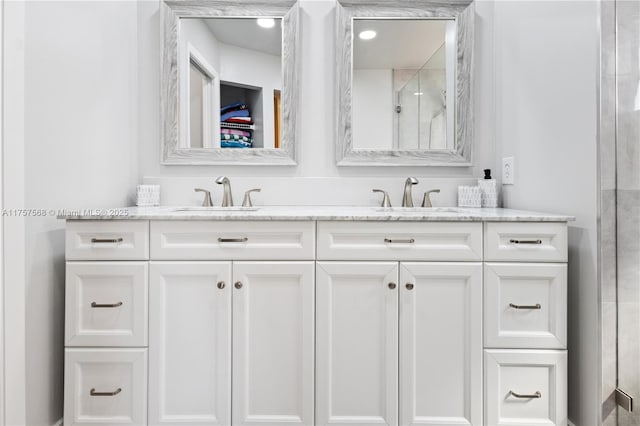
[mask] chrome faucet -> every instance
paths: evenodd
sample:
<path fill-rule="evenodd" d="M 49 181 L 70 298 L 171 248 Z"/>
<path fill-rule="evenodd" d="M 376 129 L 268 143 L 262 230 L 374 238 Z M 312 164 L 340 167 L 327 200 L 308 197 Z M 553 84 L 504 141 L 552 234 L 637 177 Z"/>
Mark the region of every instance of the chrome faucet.
<path fill-rule="evenodd" d="M 431 202 L 430 195 L 432 193 L 440 193 L 440 189 L 436 189 L 428 191 L 425 192 L 422 204 L 422 207 L 429 208 L 433 207 Z"/>
<path fill-rule="evenodd" d="M 221 176 L 216 179 L 216 183 L 224 185 L 224 191 L 222 203 L 222 207 L 231 207 L 234 205 L 233 203 L 229 177 Z"/>
<path fill-rule="evenodd" d="M 408 177 L 405 183 L 404 190 L 404 194 L 402 202 L 402 207 L 414 207 L 412 196 L 412 186 L 417 184 L 420 182 L 414 177 Z"/>
<path fill-rule="evenodd" d="M 391 205 L 389 196 L 387 192 L 383 190 L 379 189 L 373 189 L 372 192 L 377 193 L 375 192 L 382 193 L 383 195 L 383 199 L 381 205 L 381 207 L 389 208 L 392 207 Z"/>
<path fill-rule="evenodd" d="M 204 197 L 203 201 L 202 206 L 206 207 L 210 207 L 213 206 L 211 195 L 210 191 L 203 189 L 199 188 L 195 188 L 194 191 L 196 192 L 200 192 L 204 193 Z"/>
<path fill-rule="evenodd" d="M 254 188 L 256 189 L 251 189 L 245 192 L 244 198 L 243 200 L 242 207 L 251 207 L 253 206 L 251 198 L 251 193 L 256 192 L 261 192 L 261 188 Z"/>

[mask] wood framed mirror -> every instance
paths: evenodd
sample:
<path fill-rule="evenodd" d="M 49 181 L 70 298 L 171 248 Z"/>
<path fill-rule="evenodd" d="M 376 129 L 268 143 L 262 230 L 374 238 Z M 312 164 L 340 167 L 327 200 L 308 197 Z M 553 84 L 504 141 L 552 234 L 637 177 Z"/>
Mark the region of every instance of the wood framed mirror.
<path fill-rule="evenodd" d="M 336 157 L 338 166 L 471 166 L 473 138 L 473 80 L 474 6 L 472 0 L 442 1 L 419 0 L 410 2 L 395 0 L 380 1 L 340 0 L 336 9 L 337 72 L 336 77 Z"/>
<path fill-rule="evenodd" d="M 215 164 L 259 165 L 296 165 L 295 151 L 299 104 L 299 9 L 296 1 L 282 0 L 256 2 L 209 0 L 162 0 L 161 5 L 162 52 L 161 77 L 161 112 L 162 164 L 210 165 Z"/>

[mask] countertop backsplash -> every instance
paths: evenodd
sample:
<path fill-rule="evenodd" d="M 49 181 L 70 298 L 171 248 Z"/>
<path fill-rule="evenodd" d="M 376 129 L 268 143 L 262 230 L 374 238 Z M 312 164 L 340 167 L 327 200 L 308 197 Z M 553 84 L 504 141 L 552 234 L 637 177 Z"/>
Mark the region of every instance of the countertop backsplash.
<path fill-rule="evenodd" d="M 244 177 L 228 175 L 230 181 L 235 205 L 241 205 L 245 191 L 255 188 L 262 188 L 261 192 L 252 194 L 253 205 L 278 205 L 379 206 L 383 195 L 371 192 L 374 188 L 388 191 L 393 207 L 401 207 L 404 184 L 407 177 Z M 211 191 L 214 206 L 220 206 L 222 197 L 223 186 L 215 183 L 216 175 L 208 177 L 144 177 L 141 183 L 148 184 L 159 184 L 161 188 L 161 206 L 196 206 L 202 204 L 202 194 L 194 192 L 194 188 L 201 188 Z M 477 178 L 446 178 L 422 177 L 414 175 L 420 182 L 412 187 L 414 204 L 420 206 L 425 190 L 440 189 L 440 194 L 431 194 L 433 207 L 457 206 L 457 189 L 459 185 L 477 185 Z"/>

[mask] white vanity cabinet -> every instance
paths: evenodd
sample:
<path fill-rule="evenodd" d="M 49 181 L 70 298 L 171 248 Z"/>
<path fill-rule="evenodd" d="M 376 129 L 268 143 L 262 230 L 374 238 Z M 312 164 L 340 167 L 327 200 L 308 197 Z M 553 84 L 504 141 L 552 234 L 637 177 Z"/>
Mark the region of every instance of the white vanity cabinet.
<path fill-rule="evenodd" d="M 401 425 L 439 424 L 456 425 L 482 425 L 482 265 L 478 262 L 461 263 L 427 262 L 400 262 L 400 375 L 399 408 Z"/>
<path fill-rule="evenodd" d="M 268 220 L 71 220 L 67 222 L 67 255 L 65 347 L 65 425 L 125 424 L 136 425 L 387 425 L 567 425 L 567 264 L 567 222 L 465 221 L 277 220 L 267 215 Z"/>
<path fill-rule="evenodd" d="M 232 305 L 231 262 L 160 262 L 152 261 L 150 265 L 149 408 L 149 424 L 183 425 L 202 424 L 225 426 L 231 424 L 231 373 Z"/>
<path fill-rule="evenodd" d="M 353 425 L 482 424 L 482 225 L 478 223 L 372 223 L 318 222 L 317 303 L 317 408 L 316 425 Z M 386 261 L 361 261 L 370 252 Z M 442 262 L 447 253 L 453 262 Z M 351 261 L 332 261 L 341 257 Z"/>
<path fill-rule="evenodd" d="M 263 222 L 170 222 L 158 221 L 151 224 L 149 369 L 150 373 L 149 423 L 173 425 L 234 425 L 289 424 L 308 425 L 313 423 L 314 387 L 314 267 L 315 239 L 313 222 Z M 237 259 L 265 259 L 250 261 Z"/>
<path fill-rule="evenodd" d="M 200 424 L 217 425 L 248 425 L 272 423 L 311 424 L 313 415 L 313 262 L 266 262 L 151 261 L 150 269 L 149 424 L 186 425 Z"/>
<path fill-rule="evenodd" d="M 353 424 L 368 425 L 398 425 L 398 275 L 399 267 L 397 262 L 319 262 L 316 269 L 316 291 L 317 295 L 316 314 L 317 323 L 316 370 L 316 425 L 332 424 L 339 425 Z"/>
<path fill-rule="evenodd" d="M 348 425 L 481 424 L 482 391 L 481 296 L 481 263 L 403 262 L 319 262 L 317 266 L 317 321 L 318 325 L 316 377 L 317 385 L 317 425 Z"/>
<path fill-rule="evenodd" d="M 484 310 L 485 425 L 564 425 L 568 423 L 567 406 L 567 223 L 498 223 L 485 223 Z"/>
<path fill-rule="evenodd" d="M 232 411 L 233 425 L 287 424 L 294 425 L 313 425 L 314 410 L 314 261 L 292 262 L 265 261 L 261 262 L 233 262 L 233 374 Z"/>
<path fill-rule="evenodd" d="M 64 401 L 64 425 L 99 425 L 109 424 L 138 425 L 147 423 L 147 379 L 148 285 L 149 221 L 67 221 L 66 236 L 65 340 Z"/>

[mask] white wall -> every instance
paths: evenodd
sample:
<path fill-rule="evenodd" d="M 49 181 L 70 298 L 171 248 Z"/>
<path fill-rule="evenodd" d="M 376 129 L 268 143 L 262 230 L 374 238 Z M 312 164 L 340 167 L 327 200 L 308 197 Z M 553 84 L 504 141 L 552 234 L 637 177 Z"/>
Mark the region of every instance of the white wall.
<path fill-rule="evenodd" d="M 180 98 L 179 114 L 181 122 L 190 123 L 190 112 L 192 108 L 193 98 L 188 95 L 196 85 L 190 88 L 189 79 L 191 64 L 190 54 L 197 54 L 199 60 L 205 61 L 206 71 L 211 72 L 219 78 L 220 68 L 220 43 L 202 19 L 185 19 L 180 22 L 179 30 L 178 69 L 180 88 L 179 92 Z M 202 139 L 202 135 L 189 135 L 188 126 L 181 126 L 179 129 L 180 147 L 190 146 L 190 138 L 193 138 L 193 146 L 219 146 L 219 138 L 208 135 L 206 141 Z M 202 134 L 202 123 L 198 123 L 200 132 Z M 213 107 L 219 107 L 219 102 L 215 101 Z M 217 88 L 214 92 L 219 97 Z M 190 52 L 190 49 L 195 49 L 195 52 Z M 213 119 L 212 123 L 219 121 Z M 214 116 L 217 111 L 213 111 Z M 202 144 L 197 143 L 202 140 Z M 202 99 L 199 104 L 202 105 Z M 219 84 L 218 80 L 215 84 Z"/>
<path fill-rule="evenodd" d="M 417 199 L 423 190 L 439 187 L 444 191 L 433 198 L 435 205 L 454 205 L 456 200 L 456 187 L 460 184 L 472 184 L 482 173 L 482 169 L 492 166 L 495 161 L 493 122 L 487 120 L 493 112 L 493 77 L 491 57 L 492 44 L 491 27 L 483 24 L 491 16 L 493 7 L 491 3 L 483 2 L 477 6 L 478 21 L 476 46 L 478 53 L 475 88 L 476 100 L 476 143 L 473 168 L 377 167 L 339 168 L 335 165 L 334 110 L 335 52 L 334 41 L 334 0 L 301 0 L 301 29 L 302 81 L 300 111 L 301 131 L 299 136 L 298 163 L 297 167 L 242 166 L 160 166 L 159 111 L 159 67 L 160 37 L 158 4 L 154 2 L 138 2 L 138 13 L 139 72 L 148 78 L 139 84 L 140 117 L 140 171 L 147 181 L 161 182 L 163 187 L 163 204 L 172 204 L 186 200 L 195 205 L 200 200 L 193 192 L 193 187 L 198 184 L 215 191 L 215 201 L 219 203 L 221 190 L 212 180 L 218 175 L 230 176 L 236 199 L 241 199 L 242 192 L 249 187 L 263 187 L 263 192 L 254 197 L 260 202 L 293 204 L 304 198 L 310 184 L 314 189 L 315 204 L 356 203 L 364 202 L 371 205 L 380 201 L 369 192 L 375 184 L 389 190 L 396 205 L 400 203 L 403 183 L 407 176 L 417 176 L 422 182 L 415 190 Z M 374 183 L 372 178 L 381 178 Z"/>
<path fill-rule="evenodd" d="M 353 98 L 352 119 L 353 146 L 357 149 L 392 149 L 394 139 L 393 130 L 395 100 L 393 90 L 393 71 L 389 69 L 354 69 L 352 93 Z"/>
<path fill-rule="evenodd" d="M 369 191 L 374 187 L 390 190 L 394 204 L 399 205 L 404 178 L 412 174 L 422 180 L 416 192 L 437 187 L 444 191 L 433 199 L 436 205 L 454 205 L 456 185 L 473 183 L 484 167 L 497 166 L 502 155 L 516 156 L 516 185 L 504 188 L 506 206 L 577 215 L 570 232 L 570 417 L 576 425 L 597 424 L 598 394 L 597 290 L 595 259 L 596 168 L 595 163 L 597 2 L 503 1 L 477 0 L 475 71 L 475 147 L 473 168 L 375 167 L 341 168 L 335 166 L 334 131 L 334 0 L 301 0 L 302 58 L 301 130 L 297 167 L 199 166 L 160 166 L 159 77 L 160 49 L 159 2 L 6 2 L 5 7 L 5 82 L 4 103 L 13 107 L 4 111 L 4 137 L 5 207 L 59 208 L 118 206 L 132 203 L 130 195 L 140 177 L 163 184 L 163 204 L 198 204 L 199 198 L 191 191 L 195 185 L 216 190 L 215 201 L 220 202 L 220 190 L 212 178 L 224 174 L 231 177 L 237 201 L 248 187 L 263 187 L 258 204 L 376 204 L 380 199 Z M 5 219 L 5 237 L 12 250 L 5 259 L 6 313 L 12 322 L 7 339 L 7 419 L 25 419 L 8 424 L 52 424 L 61 414 L 63 223 L 49 217 L 42 219 Z"/>
<path fill-rule="evenodd" d="M 4 2 L 3 19 L 4 32 L 3 36 L 3 152 L 3 204 L 6 209 L 23 208 L 24 204 L 24 66 L 24 2 Z M 25 219 L 19 216 L 3 217 L 4 247 L 10 247 L 3 258 L 4 286 L 4 317 L 10 320 L 11 325 L 4 328 L 5 390 L 11 390 L 5 394 L 5 421 L 7 425 L 17 425 L 24 424 L 26 420 L 25 348 L 25 311 L 26 307 L 25 294 Z M 4 107 L 11 104 L 11 108 Z"/>
<path fill-rule="evenodd" d="M 30 2 L 13 2 L 4 10 L 7 39 L 21 39 L 5 57 L 5 78 L 10 79 L 12 90 L 5 93 L 4 104 L 12 106 L 12 138 L 6 138 L 5 159 L 6 207 L 45 209 L 119 206 L 131 204 L 130 195 L 137 180 L 137 62 L 136 4 L 132 2 Z M 44 217 L 6 218 L 5 226 L 13 231 L 6 235 L 5 245 L 12 249 L 6 260 L 15 279 L 21 275 L 23 279 L 10 282 L 16 289 L 8 289 L 6 303 L 12 328 L 23 333 L 7 344 L 8 398 L 7 425 L 52 425 L 62 417 L 64 289 L 64 223 L 50 214 Z"/>
<path fill-rule="evenodd" d="M 4 267 L 3 263 L 4 257 L 4 248 L 2 242 L 4 239 L 4 220 L 0 220 L 0 424 L 5 424 L 5 398 L 6 392 L 4 384 L 5 384 L 5 340 L 4 295 L 5 284 L 4 277 Z M 0 209 L 4 209 L 4 188 L 3 180 L 4 180 L 2 163 L 4 142 L 3 127 L 4 110 L 2 100 L 4 95 L 4 91 L 3 87 L 4 83 L 3 59 L 4 43 L 4 26 L 3 21 L 4 5 L 4 1 L 0 0 Z"/>
<path fill-rule="evenodd" d="M 503 186 L 505 207 L 553 212 L 575 215 L 577 219 L 569 227 L 569 341 L 569 417 L 575 425 L 599 425 L 599 317 L 597 259 L 597 196 L 598 184 L 597 157 L 597 106 L 598 34 L 597 29 L 598 3 L 594 1 L 538 1 L 496 2 L 495 29 L 496 61 L 496 110 L 495 121 L 499 161 L 502 156 L 515 156 L 515 186 Z"/>
<path fill-rule="evenodd" d="M 216 71 L 220 72 L 220 43 L 203 20 L 199 19 L 185 19 L 180 22 L 179 31 L 179 46 L 178 51 L 181 71 L 182 65 L 189 64 L 187 45 L 190 44 L 196 48 L 197 50 Z M 186 79 L 181 79 L 181 82 L 186 83 Z"/>

